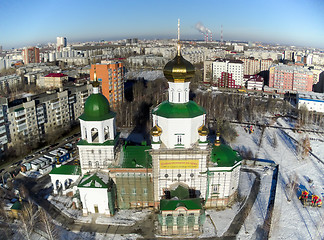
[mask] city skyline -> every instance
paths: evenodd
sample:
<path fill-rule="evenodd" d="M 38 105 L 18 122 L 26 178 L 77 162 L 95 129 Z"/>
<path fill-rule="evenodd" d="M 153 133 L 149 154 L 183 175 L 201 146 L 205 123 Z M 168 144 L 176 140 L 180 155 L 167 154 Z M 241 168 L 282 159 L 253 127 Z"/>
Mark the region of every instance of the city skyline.
<path fill-rule="evenodd" d="M 212 31 L 214 40 L 220 39 L 221 25 L 223 25 L 224 40 L 256 41 L 308 47 L 324 48 L 324 29 L 322 25 L 324 18 L 320 11 L 324 6 L 324 2 L 319 0 L 304 1 L 300 0 L 294 1 L 290 0 L 282 2 L 278 0 L 263 2 L 252 0 L 247 3 L 236 0 L 226 1 L 206 1 L 199 3 L 192 1 L 169 1 L 157 2 L 143 1 L 139 2 L 131 1 L 118 2 L 98 1 L 93 2 L 83 1 L 74 1 L 64 2 L 60 0 L 54 2 L 34 0 L 26 2 L 21 0 L 13 2 L 3 2 L 0 6 L 3 21 L 0 22 L 0 44 L 4 49 L 17 48 L 34 45 L 41 43 L 55 42 L 57 36 L 65 36 L 69 42 L 90 41 L 95 41 L 103 39 L 108 41 L 126 38 L 155 39 L 176 38 L 177 30 L 177 18 L 181 19 L 181 39 L 203 40 L 203 35 L 194 27 L 199 21 Z"/>

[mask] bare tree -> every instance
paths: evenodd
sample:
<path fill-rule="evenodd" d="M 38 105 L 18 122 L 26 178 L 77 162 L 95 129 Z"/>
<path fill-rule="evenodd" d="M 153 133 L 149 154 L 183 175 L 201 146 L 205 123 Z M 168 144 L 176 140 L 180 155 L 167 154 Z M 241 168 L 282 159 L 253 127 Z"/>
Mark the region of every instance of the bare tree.
<path fill-rule="evenodd" d="M 44 229 L 46 234 L 47 234 L 47 239 L 52 240 L 58 239 L 58 232 L 55 225 L 51 220 L 51 219 L 43 208 L 41 210 L 40 208 L 39 222 L 41 225 L 42 229 Z"/>
<path fill-rule="evenodd" d="M 38 212 L 34 205 L 30 202 L 23 204 L 22 213 L 19 215 L 21 223 L 20 233 L 28 240 L 30 240 L 36 223 L 37 222 Z"/>

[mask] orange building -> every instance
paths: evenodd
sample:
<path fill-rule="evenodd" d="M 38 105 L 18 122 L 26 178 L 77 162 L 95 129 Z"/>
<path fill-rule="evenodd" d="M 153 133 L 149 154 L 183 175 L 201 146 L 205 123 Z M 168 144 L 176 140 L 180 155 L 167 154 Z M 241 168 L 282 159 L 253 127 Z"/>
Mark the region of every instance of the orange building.
<path fill-rule="evenodd" d="M 33 47 L 25 47 L 22 52 L 23 56 L 24 64 L 35 63 L 40 63 L 39 50 L 39 48 Z"/>
<path fill-rule="evenodd" d="M 94 69 L 96 69 L 96 75 L 98 80 L 101 84 L 102 93 L 108 100 L 112 107 L 112 108 L 116 108 L 118 102 L 123 101 L 124 85 L 123 79 L 124 77 L 124 67 L 122 62 L 110 61 L 102 61 L 101 64 L 92 64 L 90 71 L 90 80 L 93 81 L 94 79 Z"/>

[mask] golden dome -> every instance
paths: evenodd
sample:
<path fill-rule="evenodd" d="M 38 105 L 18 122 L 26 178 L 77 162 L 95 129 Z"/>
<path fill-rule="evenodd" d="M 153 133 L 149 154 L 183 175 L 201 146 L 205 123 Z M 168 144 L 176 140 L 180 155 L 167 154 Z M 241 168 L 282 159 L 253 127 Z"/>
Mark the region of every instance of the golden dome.
<path fill-rule="evenodd" d="M 180 43 L 178 43 L 177 54 L 175 58 L 167 63 L 163 69 L 164 75 L 170 83 L 171 82 L 180 83 L 189 82 L 192 77 L 194 76 L 195 70 L 194 66 L 188 61 L 183 58 L 181 54 L 180 47 Z"/>
<path fill-rule="evenodd" d="M 206 126 L 205 125 L 204 123 L 203 125 L 201 125 L 198 129 L 198 134 L 201 136 L 207 136 L 208 134 L 208 130 Z"/>
<path fill-rule="evenodd" d="M 157 125 L 155 125 L 151 130 L 151 135 L 154 136 L 160 136 L 162 133 L 162 129 Z"/>

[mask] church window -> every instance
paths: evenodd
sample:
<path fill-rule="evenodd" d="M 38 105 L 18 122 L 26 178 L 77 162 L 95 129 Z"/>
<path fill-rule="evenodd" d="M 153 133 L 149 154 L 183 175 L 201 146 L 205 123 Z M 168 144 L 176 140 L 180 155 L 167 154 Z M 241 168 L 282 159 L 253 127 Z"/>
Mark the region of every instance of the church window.
<path fill-rule="evenodd" d="M 180 172 L 177 176 L 179 179 L 181 176 Z"/>
<path fill-rule="evenodd" d="M 95 164 L 96 168 L 99 168 L 99 161 L 96 161 Z"/>
<path fill-rule="evenodd" d="M 165 174 L 165 178 L 168 178 L 169 175 L 167 174 Z"/>
<path fill-rule="evenodd" d="M 88 163 L 89 167 L 92 167 L 92 162 L 90 160 Z"/>
<path fill-rule="evenodd" d="M 105 140 L 109 139 L 109 127 L 108 126 L 104 128 L 104 136 Z"/>
<path fill-rule="evenodd" d="M 194 177 L 194 174 L 192 173 L 191 172 L 190 177 Z"/>
<path fill-rule="evenodd" d="M 180 145 L 182 144 L 182 136 L 181 135 L 177 135 L 177 144 Z"/>
<path fill-rule="evenodd" d="M 216 185 L 212 185 L 212 193 L 215 194 L 219 193 L 219 184 L 214 184 Z"/>
<path fill-rule="evenodd" d="M 178 102 L 180 102 L 180 98 L 181 94 L 179 92 L 178 94 Z"/>
<path fill-rule="evenodd" d="M 143 194 L 146 195 L 147 195 L 148 191 L 147 192 L 147 188 L 143 188 Z"/>
<path fill-rule="evenodd" d="M 133 188 L 132 190 L 132 194 L 135 195 L 136 195 L 136 188 Z"/>
<path fill-rule="evenodd" d="M 121 188 L 121 193 L 122 195 L 127 194 L 125 192 L 125 188 Z"/>

